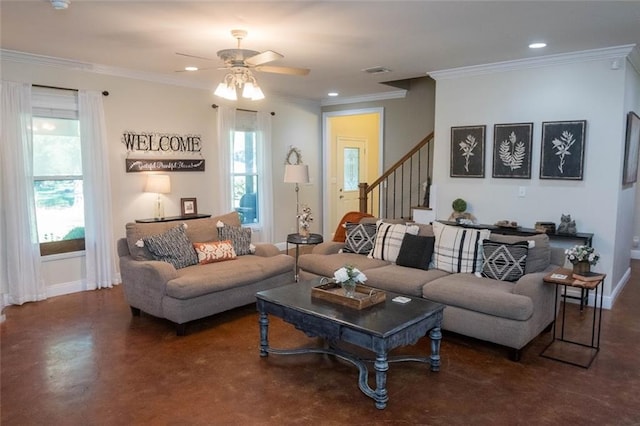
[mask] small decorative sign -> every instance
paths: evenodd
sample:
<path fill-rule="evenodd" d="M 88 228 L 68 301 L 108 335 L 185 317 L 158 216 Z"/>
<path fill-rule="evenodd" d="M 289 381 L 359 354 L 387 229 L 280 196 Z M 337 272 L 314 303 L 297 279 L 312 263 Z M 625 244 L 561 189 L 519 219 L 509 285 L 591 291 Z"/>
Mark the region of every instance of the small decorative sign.
<path fill-rule="evenodd" d="M 126 173 L 132 172 L 169 171 L 205 171 L 205 160 L 201 158 L 197 159 L 126 159 Z"/>

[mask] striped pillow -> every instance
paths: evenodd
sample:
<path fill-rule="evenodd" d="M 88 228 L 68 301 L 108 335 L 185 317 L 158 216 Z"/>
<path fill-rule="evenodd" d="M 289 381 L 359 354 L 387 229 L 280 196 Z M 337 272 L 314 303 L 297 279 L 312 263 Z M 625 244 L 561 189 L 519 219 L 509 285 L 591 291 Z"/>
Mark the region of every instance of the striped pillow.
<path fill-rule="evenodd" d="M 480 230 L 446 225 L 439 222 L 433 222 L 433 228 L 435 239 L 433 262 L 435 268 L 452 273 L 468 273 L 481 272 L 483 260 L 482 249 L 482 241 L 489 238 L 491 232 L 486 229 Z"/>
<path fill-rule="evenodd" d="M 393 224 L 378 221 L 374 247 L 368 256 L 369 258 L 385 260 L 395 263 L 401 248 L 405 233 L 417 235 L 420 228 L 416 225 Z"/>
<path fill-rule="evenodd" d="M 144 246 L 148 248 L 153 257 L 153 259 L 170 263 L 177 269 L 198 264 L 198 258 L 196 252 L 185 231 L 185 223 L 172 228 L 161 234 L 146 237 L 142 238 Z"/>
<path fill-rule="evenodd" d="M 237 256 L 252 254 L 254 250 L 253 250 L 251 242 L 251 228 L 229 226 L 219 221 L 218 226 L 218 236 L 219 240 L 231 240 Z"/>

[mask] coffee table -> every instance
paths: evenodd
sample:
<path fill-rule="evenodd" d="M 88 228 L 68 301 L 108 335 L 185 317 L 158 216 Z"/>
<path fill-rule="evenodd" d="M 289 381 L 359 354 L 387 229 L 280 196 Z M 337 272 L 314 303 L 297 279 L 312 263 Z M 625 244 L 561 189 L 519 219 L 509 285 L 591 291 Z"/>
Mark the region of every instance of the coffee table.
<path fill-rule="evenodd" d="M 284 355 L 315 353 L 331 354 L 352 364 L 359 368 L 359 388 L 367 396 L 374 399 L 377 409 L 384 409 L 388 401 L 386 378 L 389 363 L 403 361 L 429 362 L 431 371 L 438 372 L 440 367 L 440 357 L 441 327 L 444 305 L 423 299 L 411 297 L 409 303 L 401 304 L 391 299 L 399 295 L 387 291 L 386 302 L 359 310 L 311 297 L 311 288 L 320 284 L 320 278 L 308 281 L 291 284 L 257 293 L 257 308 L 259 312 L 260 336 L 260 357 L 267 357 L 269 353 Z M 268 337 L 269 314 L 274 315 L 293 325 L 311 337 L 325 338 L 330 345 L 319 348 L 276 349 L 269 346 Z M 431 353 L 429 357 L 407 356 L 389 357 L 389 352 L 395 348 L 415 343 L 428 333 L 431 340 Z M 368 383 L 368 371 L 366 362 L 372 362 L 360 358 L 344 349 L 337 347 L 341 341 L 372 351 L 375 355 L 374 367 L 376 378 L 376 389 L 372 389 Z"/>

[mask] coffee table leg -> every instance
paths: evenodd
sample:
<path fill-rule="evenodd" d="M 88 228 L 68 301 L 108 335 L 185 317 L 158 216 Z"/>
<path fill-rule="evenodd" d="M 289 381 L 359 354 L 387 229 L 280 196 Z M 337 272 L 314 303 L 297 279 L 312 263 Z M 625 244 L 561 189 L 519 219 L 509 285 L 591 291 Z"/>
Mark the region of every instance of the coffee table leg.
<path fill-rule="evenodd" d="M 268 324 L 269 322 L 267 313 L 261 311 L 259 314 L 260 334 L 260 356 L 264 357 L 268 356 L 268 347 L 269 349 L 268 340 Z"/>
<path fill-rule="evenodd" d="M 375 396 L 376 408 L 381 409 L 385 409 L 388 398 L 386 387 L 386 376 L 388 368 L 387 353 L 377 353 L 376 360 L 374 365 L 376 373 L 376 385 Z"/>
<path fill-rule="evenodd" d="M 430 359 L 431 371 L 439 371 L 440 367 L 440 346 L 442 335 L 440 327 L 434 327 L 429 333 L 431 341 L 431 352 Z"/>

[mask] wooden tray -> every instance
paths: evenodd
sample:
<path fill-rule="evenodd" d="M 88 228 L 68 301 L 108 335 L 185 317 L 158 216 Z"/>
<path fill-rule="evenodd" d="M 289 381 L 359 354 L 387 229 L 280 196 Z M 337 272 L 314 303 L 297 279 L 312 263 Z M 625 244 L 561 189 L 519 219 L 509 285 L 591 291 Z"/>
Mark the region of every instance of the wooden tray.
<path fill-rule="evenodd" d="M 339 284 L 332 282 L 331 283 L 323 284 L 312 288 L 311 296 L 314 298 L 322 299 L 334 303 L 360 310 L 386 301 L 386 292 L 366 286 L 358 284 L 355 289 L 355 293 L 353 298 L 346 297 L 343 289 Z"/>

